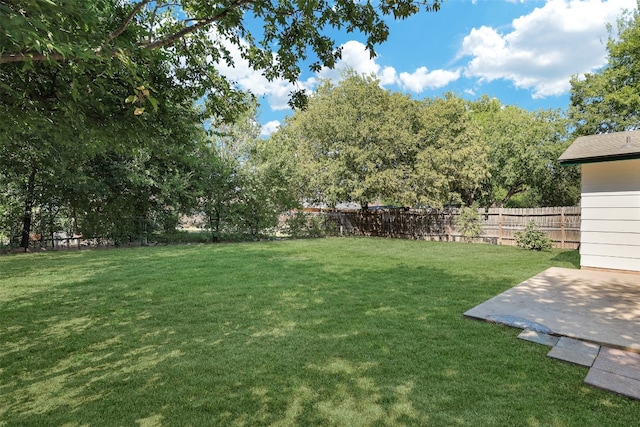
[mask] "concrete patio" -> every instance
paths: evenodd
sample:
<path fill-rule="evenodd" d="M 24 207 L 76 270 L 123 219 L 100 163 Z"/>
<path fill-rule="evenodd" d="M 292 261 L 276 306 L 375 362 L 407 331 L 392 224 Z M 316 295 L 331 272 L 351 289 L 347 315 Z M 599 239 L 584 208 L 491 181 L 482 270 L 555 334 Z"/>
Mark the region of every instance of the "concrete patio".
<path fill-rule="evenodd" d="M 553 347 L 547 356 L 591 368 L 585 383 L 640 400 L 640 274 L 632 274 L 558 268 L 551 268 L 539 274 L 466 312 L 465 316 L 524 329 L 519 338 Z"/>

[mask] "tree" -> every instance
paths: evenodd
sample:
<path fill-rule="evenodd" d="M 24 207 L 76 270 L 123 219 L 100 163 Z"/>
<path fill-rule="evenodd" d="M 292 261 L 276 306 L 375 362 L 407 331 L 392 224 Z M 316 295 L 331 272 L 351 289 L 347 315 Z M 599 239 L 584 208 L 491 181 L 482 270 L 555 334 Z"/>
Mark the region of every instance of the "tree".
<path fill-rule="evenodd" d="M 469 103 L 470 114 L 474 121 L 480 125 L 482 143 L 488 147 L 488 176 L 483 185 L 483 194 L 479 199 L 487 206 L 504 206 L 516 203 L 520 206 L 574 205 L 579 195 L 579 171 L 574 167 L 560 166 L 557 159 L 568 145 L 566 120 L 558 111 L 546 110 L 530 112 L 515 106 L 504 106 L 496 99 L 491 99 L 485 96 L 476 101 Z"/>
<path fill-rule="evenodd" d="M 41 212 L 43 205 L 76 212 L 82 225 L 106 237 L 116 233 L 114 226 L 132 222 L 133 218 L 147 218 L 153 206 L 175 206 L 178 202 L 176 175 L 178 170 L 182 180 L 186 174 L 182 157 L 202 127 L 203 115 L 193 104 L 191 90 L 178 85 L 168 72 L 169 65 L 159 54 L 146 58 L 150 66 L 141 71 L 140 76 L 159 91 L 157 97 L 161 101 L 152 114 L 133 116 L 123 101 L 129 93 L 126 67 L 119 63 L 84 69 L 38 64 L 22 73 L 8 73 L 10 86 L 21 89 L 22 95 L 0 86 L 1 108 L 7 114 L 0 114 L 0 179 L 12 184 L 13 194 L 23 206 L 22 246 L 26 248 L 35 208 Z M 73 80 L 93 89 L 89 93 L 80 94 L 70 90 Z M 124 191 L 120 196 L 135 195 L 131 200 L 118 196 L 117 191 Z M 142 205 L 142 200 L 150 200 L 150 204 Z M 138 206 L 134 212 L 130 211 L 134 204 Z"/>
<path fill-rule="evenodd" d="M 225 224 L 234 224 L 234 202 L 238 200 L 239 185 L 237 171 L 237 163 L 220 155 L 219 150 L 211 144 L 205 144 L 200 147 L 199 151 L 197 167 L 194 171 L 194 178 L 197 189 L 196 197 L 198 201 L 197 210 L 203 212 L 207 220 L 208 227 L 211 231 L 211 240 L 216 243 L 224 232 Z"/>
<path fill-rule="evenodd" d="M 18 240 L 21 247 L 28 248 L 34 215 L 45 206 L 51 206 L 61 199 L 62 188 L 71 178 L 73 172 L 65 173 L 63 164 L 71 162 L 73 153 L 71 146 L 43 140 L 34 135 L 29 135 L 24 141 L 20 141 L 20 145 L 8 144 L 0 146 L 0 185 L 6 188 L 5 199 L 6 206 L 14 206 L 10 212 L 15 216 L 5 224 L 13 241 Z M 55 175 L 59 177 L 56 183 L 50 179 Z M 17 225 L 21 224 L 20 230 Z"/>
<path fill-rule="evenodd" d="M 307 199 L 334 205 L 339 202 L 359 202 L 364 208 L 375 201 L 414 206 L 439 206 L 459 202 L 472 196 L 484 176 L 485 149 L 478 143 L 476 125 L 468 120 L 464 102 L 450 95 L 442 99 L 420 101 L 382 89 L 375 77 L 361 76 L 349 71 L 337 86 L 325 81 L 313 97 L 305 111 L 296 111 L 283 128 L 272 137 L 273 142 L 293 151 L 300 168 L 299 179 L 306 183 Z"/>
<path fill-rule="evenodd" d="M 462 206 L 458 216 L 456 219 L 456 224 L 463 237 L 467 242 L 471 242 L 482 234 L 482 228 L 478 212 L 478 206 L 474 204 L 473 206 Z"/>
<path fill-rule="evenodd" d="M 407 200 L 414 199 L 421 206 L 441 207 L 450 204 L 473 203 L 477 196 L 483 179 L 487 177 L 487 147 L 481 143 L 479 128 L 470 118 L 463 100 L 451 94 L 447 94 L 442 98 L 426 99 L 423 103 L 416 132 L 418 139 L 416 156 L 409 188 L 413 189 L 414 195 Z"/>
<path fill-rule="evenodd" d="M 213 126 L 233 121 L 250 107 L 244 94 L 218 72 L 219 63 L 233 64 L 231 51 L 236 48 L 253 68 L 261 71 L 270 79 L 281 77 L 295 83 L 300 73 L 300 62 L 310 54 L 316 56 L 309 67 L 314 70 L 333 65 L 340 54 L 333 40 L 324 34 L 330 28 L 342 28 L 364 34 L 372 54 L 374 45 L 385 40 L 388 34 L 384 16 L 407 17 L 421 10 L 439 10 L 439 0 L 426 3 L 410 0 L 355 3 L 345 0 L 334 2 L 308 2 L 252 0 L 213 2 L 206 0 L 139 0 L 131 2 L 119 0 L 1 0 L 0 5 L 0 129 L 1 178 L 12 184 L 11 197 L 18 197 L 23 208 L 22 243 L 25 248 L 35 208 L 47 201 L 72 207 L 74 211 L 94 212 L 102 195 L 90 189 L 89 182 L 103 192 L 120 189 L 107 183 L 118 177 L 136 178 L 121 189 L 140 196 L 134 200 L 139 207 L 128 214 L 144 217 L 167 201 L 160 202 L 162 189 L 172 185 L 141 174 L 147 167 L 161 175 L 164 163 L 154 156 L 160 152 L 153 142 L 172 143 L 172 135 L 179 135 L 180 144 L 187 144 L 188 135 L 182 131 L 193 124 L 193 101 L 204 99 L 205 116 L 212 118 Z M 114 206 L 130 203 L 111 197 L 110 224 L 120 224 L 116 214 L 126 212 Z M 305 99 L 302 93 L 292 95 L 292 104 L 302 105 Z M 190 118 L 182 128 L 175 118 L 185 114 Z M 262 28 L 253 33 L 254 19 L 262 24 Z M 80 192 L 61 183 L 83 187 Z M 93 222 L 108 230 L 102 220 Z M 14 209 L 16 200 L 5 203 Z M 79 177 L 72 172 L 79 165 Z"/>
<path fill-rule="evenodd" d="M 162 129 L 157 122 L 159 133 L 154 133 L 152 141 L 142 140 L 128 150 L 109 150 L 87 158 L 79 166 L 82 180 L 76 184 L 76 190 L 70 193 L 75 197 L 67 202 L 77 214 L 79 227 L 85 234 L 110 238 L 117 242 L 127 242 L 160 229 L 167 231 L 175 229 L 180 215 L 195 206 L 195 193 L 192 183 L 193 168 L 196 160 L 195 146 L 204 133 L 196 114 L 190 118 L 186 111 L 173 110 L 173 119 L 181 121 L 182 134 L 178 126 Z"/>
<path fill-rule="evenodd" d="M 213 241 L 219 241 L 224 235 L 237 234 L 255 236 L 277 225 L 279 213 L 299 206 L 298 193 L 292 189 L 293 177 L 289 172 L 291 168 L 290 159 L 275 150 L 268 142 L 259 139 L 259 127 L 255 119 L 258 107 L 254 104 L 252 108 L 239 118 L 235 123 L 224 125 L 212 130 L 209 138 L 199 145 L 193 178 L 197 189 L 196 197 L 199 202 L 197 209 L 203 212 L 207 218 Z"/>
<path fill-rule="evenodd" d="M 300 166 L 299 178 L 307 183 L 308 199 L 314 201 L 322 201 L 331 205 L 341 202 L 355 201 L 365 206 L 379 199 L 392 199 L 396 195 L 398 184 L 393 172 L 394 166 L 401 162 L 402 150 L 393 150 L 398 145 L 412 146 L 406 139 L 410 127 L 403 124 L 404 116 L 397 110 L 410 111 L 402 105 L 410 102 L 406 97 L 392 96 L 388 91 L 381 89 L 377 80 L 370 76 L 360 76 L 350 71 L 337 87 L 327 80 L 318 88 L 305 111 L 296 111 L 283 128 L 273 137 L 274 143 L 295 141 L 295 155 Z"/>
<path fill-rule="evenodd" d="M 241 171 L 243 179 L 242 194 L 242 218 L 247 228 L 253 236 L 267 229 L 275 227 L 278 223 L 280 214 L 290 210 L 300 208 L 302 199 L 299 184 L 294 173 L 293 163 L 296 160 L 285 152 L 276 151 L 269 141 L 256 138 L 255 143 L 249 154 L 249 160 L 244 166 Z"/>
<path fill-rule="evenodd" d="M 610 36 L 607 43 L 608 59 L 608 64 L 597 72 L 585 74 L 584 78 L 574 76 L 571 80 L 571 102 L 569 110 L 569 115 L 575 127 L 574 135 L 579 136 L 638 129 L 640 125 L 640 65 L 639 57 L 640 47 L 640 12 L 636 8 L 633 12 L 625 12 L 618 21 L 616 39 L 610 27 Z"/>

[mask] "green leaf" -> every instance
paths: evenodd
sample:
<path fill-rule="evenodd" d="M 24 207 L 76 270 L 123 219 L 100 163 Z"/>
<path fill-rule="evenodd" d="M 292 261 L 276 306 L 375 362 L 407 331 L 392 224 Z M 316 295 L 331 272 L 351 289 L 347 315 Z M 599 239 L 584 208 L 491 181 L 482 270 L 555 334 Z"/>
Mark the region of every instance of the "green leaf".
<path fill-rule="evenodd" d="M 155 112 L 157 112 L 158 108 L 158 103 L 157 99 L 156 99 L 152 97 L 148 97 L 148 100 L 151 104 Z"/>

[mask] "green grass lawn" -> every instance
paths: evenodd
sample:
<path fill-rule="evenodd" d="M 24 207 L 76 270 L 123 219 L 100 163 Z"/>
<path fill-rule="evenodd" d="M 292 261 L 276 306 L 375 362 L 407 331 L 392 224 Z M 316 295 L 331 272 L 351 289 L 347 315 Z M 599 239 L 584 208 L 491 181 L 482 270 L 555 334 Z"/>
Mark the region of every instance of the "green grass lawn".
<path fill-rule="evenodd" d="M 379 426 L 394 425 L 475 426 L 633 426 L 640 421 L 640 403 L 583 385 L 586 369 L 546 358 L 547 347 L 516 339 L 519 330 L 463 318 L 463 312 L 551 266 L 575 267 L 578 259 L 576 251 L 530 252 L 511 247 L 363 238 L 326 239 L 238 244 L 178 246 L 0 256 L 0 426 L 255 426 Z"/>

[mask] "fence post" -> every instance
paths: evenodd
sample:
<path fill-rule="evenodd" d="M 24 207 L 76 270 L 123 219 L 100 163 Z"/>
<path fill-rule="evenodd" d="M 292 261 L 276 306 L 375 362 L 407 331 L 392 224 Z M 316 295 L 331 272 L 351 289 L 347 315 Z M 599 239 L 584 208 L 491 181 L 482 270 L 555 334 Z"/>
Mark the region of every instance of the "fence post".
<path fill-rule="evenodd" d="M 565 247 L 565 207 L 562 207 L 561 210 L 561 248 L 564 249 Z"/>
<path fill-rule="evenodd" d="M 502 245 L 502 240 L 503 236 L 502 229 L 503 218 L 502 214 L 503 208 L 501 207 L 498 212 L 498 245 Z"/>

